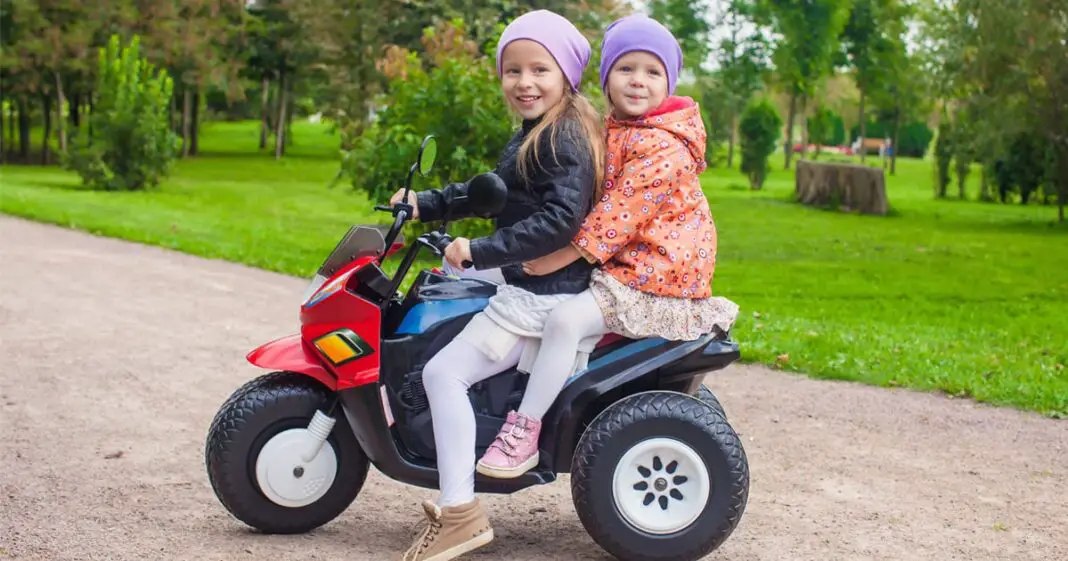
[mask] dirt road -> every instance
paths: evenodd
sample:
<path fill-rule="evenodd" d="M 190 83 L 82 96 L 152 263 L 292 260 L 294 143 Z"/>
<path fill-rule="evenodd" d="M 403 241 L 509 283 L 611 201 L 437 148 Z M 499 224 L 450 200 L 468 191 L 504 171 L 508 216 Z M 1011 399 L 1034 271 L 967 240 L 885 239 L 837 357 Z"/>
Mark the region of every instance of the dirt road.
<path fill-rule="evenodd" d="M 215 410 L 233 389 L 258 372 L 242 358 L 255 345 L 295 330 L 302 280 L 0 216 L 0 559 L 272 559 L 388 560 L 404 543 L 419 515 L 418 502 L 432 493 L 395 483 L 373 470 L 363 493 L 342 517 L 308 536 L 258 536 L 231 518 L 215 499 L 203 469 L 203 440 Z M 737 367 L 708 378 L 745 441 L 752 471 L 751 500 L 738 531 L 709 560 L 983 559 L 1068 560 L 1068 423 L 937 396 L 812 380 L 753 367 Z M 608 559 L 585 533 L 572 509 L 566 477 L 556 484 L 510 497 L 487 497 L 499 538 L 470 559 Z"/>

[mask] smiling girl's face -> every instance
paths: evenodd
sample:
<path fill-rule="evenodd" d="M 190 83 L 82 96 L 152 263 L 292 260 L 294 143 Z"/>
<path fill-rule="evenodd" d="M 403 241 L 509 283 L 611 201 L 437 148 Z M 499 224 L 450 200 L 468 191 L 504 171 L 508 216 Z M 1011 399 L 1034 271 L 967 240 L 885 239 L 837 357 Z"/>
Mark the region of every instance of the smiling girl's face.
<path fill-rule="evenodd" d="M 539 118 L 564 98 L 567 82 L 563 73 L 548 50 L 536 42 L 524 39 L 511 42 L 502 52 L 502 70 L 501 85 L 502 91 L 510 106 L 516 110 L 526 120 Z"/>

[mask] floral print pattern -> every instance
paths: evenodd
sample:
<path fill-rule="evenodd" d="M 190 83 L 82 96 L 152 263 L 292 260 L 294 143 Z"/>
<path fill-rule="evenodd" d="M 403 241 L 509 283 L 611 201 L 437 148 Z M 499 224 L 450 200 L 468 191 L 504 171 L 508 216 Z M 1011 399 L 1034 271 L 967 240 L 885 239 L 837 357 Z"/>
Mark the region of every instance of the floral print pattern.
<path fill-rule="evenodd" d="M 655 111 L 640 120 L 624 121 L 608 117 L 608 155 L 603 195 L 585 219 L 573 243 L 589 260 L 603 263 L 603 271 L 627 287 L 653 295 L 692 299 L 710 297 L 717 245 L 717 234 L 707 200 L 700 186 L 698 175 L 707 167 L 704 157 L 706 134 L 697 105 L 691 98 L 671 97 Z"/>

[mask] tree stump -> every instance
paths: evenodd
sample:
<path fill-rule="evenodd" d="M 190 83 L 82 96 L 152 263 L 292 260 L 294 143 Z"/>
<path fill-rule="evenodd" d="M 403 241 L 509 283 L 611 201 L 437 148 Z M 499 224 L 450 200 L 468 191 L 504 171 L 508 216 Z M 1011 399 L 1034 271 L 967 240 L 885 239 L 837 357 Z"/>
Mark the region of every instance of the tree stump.
<path fill-rule="evenodd" d="M 888 211 L 888 203 L 886 195 L 884 169 L 860 165 L 816 162 L 806 160 L 797 161 L 795 180 L 795 192 L 798 201 L 802 204 L 813 206 L 834 207 L 848 212 L 855 211 L 867 214 L 885 215 Z"/>

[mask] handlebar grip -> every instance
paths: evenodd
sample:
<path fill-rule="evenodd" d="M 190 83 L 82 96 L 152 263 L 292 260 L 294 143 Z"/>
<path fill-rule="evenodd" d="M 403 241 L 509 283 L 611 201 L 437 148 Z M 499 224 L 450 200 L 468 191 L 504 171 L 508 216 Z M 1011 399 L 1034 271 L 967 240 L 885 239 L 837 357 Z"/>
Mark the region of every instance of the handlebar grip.
<path fill-rule="evenodd" d="M 443 254 L 445 250 L 452 241 L 452 237 L 447 234 L 443 234 L 434 240 L 435 247 Z"/>
<path fill-rule="evenodd" d="M 391 206 L 381 205 L 376 205 L 373 209 L 380 211 L 390 212 L 392 211 L 392 207 Z"/>

